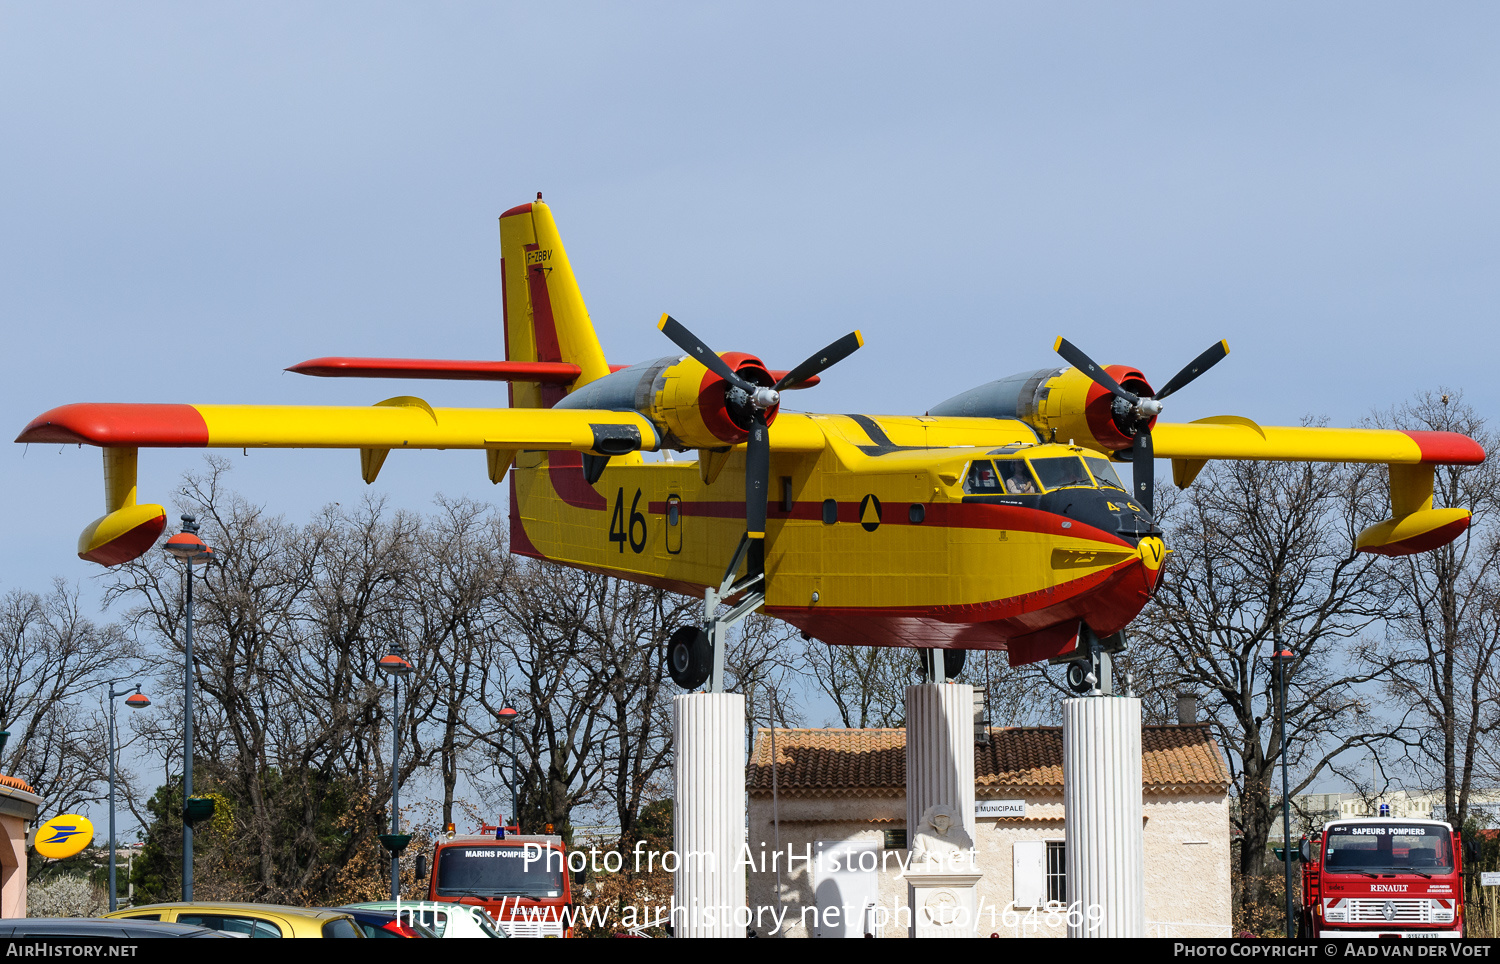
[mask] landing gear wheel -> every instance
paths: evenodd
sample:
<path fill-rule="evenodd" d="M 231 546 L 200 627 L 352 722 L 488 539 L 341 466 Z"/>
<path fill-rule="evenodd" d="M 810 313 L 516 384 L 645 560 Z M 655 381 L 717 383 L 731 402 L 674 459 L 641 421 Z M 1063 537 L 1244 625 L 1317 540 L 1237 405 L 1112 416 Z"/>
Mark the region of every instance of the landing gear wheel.
<path fill-rule="evenodd" d="M 673 682 L 684 690 L 695 690 L 708 680 L 712 670 L 712 648 L 708 633 L 698 626 L 683 626 L 676 630 L 669 639 L 666 649 L 666 661 L 668 673 Z"/>
<path fill-rule="evenodd" d="M 1077 694 L 1082 695 L 1090 693 L 1095 687 L 1095 682 L 1091 682 L 1088 677 L 1091 673 L 1091 668 L 1087 660 L 1077 660 L 1067 664 L 1066 675 L 1066 684 L 1071 691 Z"/>
<path fill-rule="evenodd" d="M 953 680 L 960 674 L 965 664 L 967 651 L 962 649 L 942 649 L 945 680 Z M 929 680 L 933 679 L 933 670 L 932 655 L 936 650 L 932 648 L 920 648 L 918 652 L 921 669 L 924 678 Z"/>

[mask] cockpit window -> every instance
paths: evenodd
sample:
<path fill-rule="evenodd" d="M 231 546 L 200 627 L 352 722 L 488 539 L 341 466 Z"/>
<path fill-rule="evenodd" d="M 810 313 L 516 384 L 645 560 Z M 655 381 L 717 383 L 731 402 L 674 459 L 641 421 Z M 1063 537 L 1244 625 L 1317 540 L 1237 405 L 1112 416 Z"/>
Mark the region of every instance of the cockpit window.
<path fill-rule="evenodd" d="M 995 471 L 993 463 L 987 460 L 975 460 L 970 466 L 964 487 L 966 493 L 975 494 L 991 494 L 1003 491 L 999 478 Z"/>
<path fill-rule="evenodd" d="M 1082 459 L 1075 456 L 1066 457 L 1036 458 L 1031 460 L 1031 465 L 1044 489 L 1048 490 L 1071 486 L 1094 487 L 1094 483 L 1083 463 Z"/>
<path fill-rule="evenodd" d="M 1085 457 L 1088 466 L 1097 481 L 1101 486 L 1118 488 L 1124 491 L 1124 487 L 1109 461 L 1103 458 L 1093 457 Z"/>
<path fill-rule="evenodd" d="M 993 461 L 983 460 L 972 463 L 965 484 L 965 492 L 972 494 L 1033 494 L 1040 491 L 1023 461 L 1014 459 Z"/>
<path fill-rule="evenodd" d="M 1034 494 L 1039 491 L 1024 460 L 997 460 L 995 465 L 1006 494 Z"/>

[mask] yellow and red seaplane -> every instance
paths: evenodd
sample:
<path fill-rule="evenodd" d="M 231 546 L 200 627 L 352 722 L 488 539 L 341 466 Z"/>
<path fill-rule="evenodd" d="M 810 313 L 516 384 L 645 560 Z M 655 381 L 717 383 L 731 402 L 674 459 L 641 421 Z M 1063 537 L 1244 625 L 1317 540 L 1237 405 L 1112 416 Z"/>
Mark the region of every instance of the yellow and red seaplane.
<path fill-rule="evenodd" d="M 1154 461 L 1169 458 L 1177 485 L 1185 487 L 1210 459 L 1372 462 L 1389 465 L 1391 517 L 1359 534 L 1358 549 L 1389 554 L 1420 552 L 1446 544 L 1468 527 L 1468 510 L 1432 507 L 1435 465 L 1481 463 L 1485 452 L 1467 436 L 1436 432 L 1262 426 L 1244 417 L 1220 416 L 1182 424 L 1157 421 L 1165 400 L 1229 353 L 1217 342 L 1155 392 L 1141 371 L 1125 365 L 1100 366 L 1062 338 L 1053 346 L 1068 364 L 1010 376 L 962 393 L 919 415 L 803 414 L 779 411 L 783 392 L 807 389 L 863 343 L 854 331 L 789 370 L 777 370 L 751 353 L 715 351 L 668 315 L 658 325 L 678 350 L 628 367 L 610 366 L 597 337 L 551 213 L 539 197 L 501 215 L 506 359 L 490 361 L 318 358 L 289 370 L 319 376 L 508 381 L 509 408 L 442 408 L 408 395 L 364 407 L 97 403 L 67 404 L 36 417 L 16 441 L 82 443 L 103 448 L 107 513 L 83 530 L 78 555 L 109 567 L 136 558 L 156 543 L 167 522 L 163 506 L 136 502 L 138 450 L 159 447 L 358 449 L 363 480 L 373 484 L 391 451 L 421 448 L 483 450 L 492 483 L 509 477 L 511 551 L 708 598 L 704 626 L 681 631 L 670 652 L 671 675 L 684 685 L 699 686 L 708 673 L 716 605 L 726 600 L 735 619 L 756 607 L 827 643 L 1005 651 L 1016 665 L 1083 652 L 1083 642 L 1116 639 L 1154 592 L 1167 550 L 1152 514 Z M 645 460 L 653 452 L 694 453 L 693 458 Z M 1134 466 L 1129 488 L 1115 472 L 1123 461 Z"/>

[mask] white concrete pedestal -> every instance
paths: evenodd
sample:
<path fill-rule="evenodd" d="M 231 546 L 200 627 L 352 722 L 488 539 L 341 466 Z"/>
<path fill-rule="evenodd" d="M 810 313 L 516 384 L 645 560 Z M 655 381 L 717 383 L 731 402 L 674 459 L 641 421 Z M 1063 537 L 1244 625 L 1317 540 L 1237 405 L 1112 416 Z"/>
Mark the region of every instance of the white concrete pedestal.
<path fill-rule="evenodd" d="M 1097 695 L 1063 700 L 1064 789 L 1067 902 L 1078 911 L 1069 915 L 1069 937 L 1143 937 L 1145 930 L 1144 897 L 1144 860 L 1140 699 Z"/>
<path fill-rule="evenodd" d="M 745 937 L 747 924 L 746 879 L 741 862 L 746 843 L 745 772 L 744 742 L 745 706 L 743 695 L 728 693 L 689 693 L 673 698 L 674 732 L 674 847 L 678 862 L 674 877 L 673 925 L 675 937 Z"/>
<path fill-rule="evenodd" d="M 972 852 L 975 829 L 973 688 L 966 684 L 930 683 L 906 687 L 906 829 L 912 860 L 904 876 L 909 885 L 910 937 L 974 937 L 977 920 L 977 883 L 982 875 L 973 870 Z M 937 809 L 951 814 L 951 830 L 940 838 L 922 821 Z M 921 851 L 931 845 L 933 853 L 945 852 L 942 862 L 922 862 Z M 963 855 L 948 853 L 945 848 L 957 848 Z"/>
<path fill-rule="evenodd" d="M 976 873 L 928 873 L 909 871 L 904 875 L 908 885 L 909 904 L 912 915 L 910 936 L 920 938 L 971 938 L 976 936 L 978 911 L 977 902 L 977 884 L 983 875 Z"/>

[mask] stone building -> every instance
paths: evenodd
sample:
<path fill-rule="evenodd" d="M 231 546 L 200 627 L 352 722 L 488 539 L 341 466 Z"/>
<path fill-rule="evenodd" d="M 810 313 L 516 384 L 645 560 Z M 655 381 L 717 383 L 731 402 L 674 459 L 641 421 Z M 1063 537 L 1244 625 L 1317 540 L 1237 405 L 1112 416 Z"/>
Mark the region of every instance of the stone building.
<path fill-rule="evenodd" d="M 774 734 L 776 766 L 772 768 L 772 731 L 758 731 L 749 771 L 749 902 L 760 936 L 907 936 L 906 885 L 900 874 L 906 858 L 904 729 L 777 729 Z M 995 728 L 975 747 L 976 829 L 980 936 L 1065 936 L 1068 903 L 1064 867 L 1063 747 L 1061 727 Z M 1204 725 L 1144 726 L 1143 731 L 1143 795 L 1147 936 L 1231 936 L 1229 776 L 1221 754 Z M 803 909 L 845 907 L 832 923 Z"/>
<path fill-rule="evenodd" d="M 27 835 L 30 827 L 36 820 L 42 801 L 23 780 L 0 774 L 0 827 L 4 833 L 4 839 L 0 843 L 0 918 L 26 917 Z"/>

